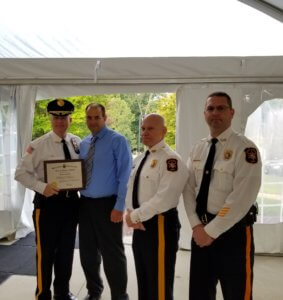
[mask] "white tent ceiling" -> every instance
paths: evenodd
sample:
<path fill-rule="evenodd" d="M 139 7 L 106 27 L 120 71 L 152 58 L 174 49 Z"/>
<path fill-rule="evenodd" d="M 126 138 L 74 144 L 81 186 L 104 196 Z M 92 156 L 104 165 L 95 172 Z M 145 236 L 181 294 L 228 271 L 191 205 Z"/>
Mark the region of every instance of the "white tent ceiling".
<path fill-rule="evenodd" d="M 281 0 L 239 0 L 239 1 L 247 4 L 261 11 L 282 22 L 283 22 L 283 1 Z"/>
<path fill-rule="evenodd" d="M 254 56 L 283 55 L 283 42 L 281 38 L 283 24 L 253 8 L 246 5 L 237 0 L 174 0 L 125 0 L 121 1 L 109 0 L 100 1 L 90 0 L 77 1 L 73 0 L 25 0 L 10 0 L 1 2 L 0 19 L 0 57 L 5 58 L 80 57 L 176 57 L 199 56 Z"/>

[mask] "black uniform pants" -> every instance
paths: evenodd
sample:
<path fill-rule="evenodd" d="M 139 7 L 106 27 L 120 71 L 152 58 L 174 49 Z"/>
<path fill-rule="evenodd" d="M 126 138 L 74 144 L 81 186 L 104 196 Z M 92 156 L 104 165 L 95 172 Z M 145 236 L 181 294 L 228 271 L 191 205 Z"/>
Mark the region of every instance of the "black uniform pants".
<path fill-rule="evenodd" d="M 81 200 L 79 216 L 79 228 L 80 254 L 81 262 L 86 278 L 88 291 L 90 295 L 97 296 L 101 294 L 103 290 L 103 283 L 100 274 L 101 257 L 103 260 L 104 271 L 110 287 L 112 300 L 125 300 L 129 298 L 126 292 L 127 286 L 127 272 L 126 257 L 124 251 L 124 247 L 122 239 L 122 222 L 118 223 L 111 222 L 110 217 L 111 213 L 116 201 L 116 196 L 100 198 L 90 198 L 82 196 Z"/>
<path fill-rule="evenodd" d="M 79 202 L 77 197 L 65 199 L 59 196 L 55 196 L 47 198 L 41 195 L 36 194 L 34 202 L 35 206 L 33 213 L 33 218 L 36 237 L 36 244 L 37 250 L 36 255 L 37 277 L 36 300 L 51 300 L 51 292 L 52 272 L 54 267 L 54 294 L 65 296 L 69 291 L 69 281 L 71 276 L 76 232 L 78 221 L 78 206 Z"/>
<path fill-rule="evenodd" d="M 254 261 L 254 249 L 253 230 L 252 225 L 245 226 L 242 224 L 237 224 L 217 238 L 210 246 L 201 248 L 192 240 L 190 273 L 189 300 L 216 300 L 216 286 L 219 279 L 222 291 L 224 300 L 252 300 L 253 267 Z"/>
<path fill-rule="evenodd" d="M 143 224 L 146 229 L 145 231 L 138 230 L 134 230 L 132 247 L 134 256 L 138 286 L 138 300 L 173 300 L 173 293 L 175 269 L 176 258 L 176 254 L 178 250 L 178 245 L 180 226 L 177 210 L 173 209 L 166 213 L 154 216 L 153 218 L 147 221 L 143 222 Z"/>

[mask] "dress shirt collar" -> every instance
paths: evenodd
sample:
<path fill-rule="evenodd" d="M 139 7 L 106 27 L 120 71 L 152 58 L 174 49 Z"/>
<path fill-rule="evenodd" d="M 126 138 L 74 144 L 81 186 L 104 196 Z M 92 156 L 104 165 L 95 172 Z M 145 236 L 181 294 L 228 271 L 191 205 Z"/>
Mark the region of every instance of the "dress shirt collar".
<path fill-rule="evenodd" d="M 218 136 L 216 137 L 221 144 L 224 145 L 227 141 L 233 132 L 233 129 L 230 127 L 228 128 Z M 207 142 L 211 142 L 212 137 L 210 134 L 207 138 Z"/>
<path fill-rule="evenodd" d="M 109 129 L 105 126 L 106 127 L 104 127 L 97 133 L 95 135 L 91 135 L 90 138 L 92 138 L 92 136 L 96 137 L 100 139 L 101 139 L 105 136 Z"/>
<path fill-rule="evenodd" d="M 53 130 L 51 133 L 50 131 L 51 138 L 52 138 L 54 142 L 59 143 L 61 143 L 62 139 L 62 138 L 57 135 Z M 68 142 L 70 141 L 70 137 L 67 133 L 66 136 L 64 138 L 65 141 Z"/>
<path fill-rule="evenodd" d="M 166 146 L 166 144 L 164 140 L 161 140 L 161 141 L 149 149 L 150 152 L 153 153 L 159 151 L 161 149 L 165 148 Z"/>

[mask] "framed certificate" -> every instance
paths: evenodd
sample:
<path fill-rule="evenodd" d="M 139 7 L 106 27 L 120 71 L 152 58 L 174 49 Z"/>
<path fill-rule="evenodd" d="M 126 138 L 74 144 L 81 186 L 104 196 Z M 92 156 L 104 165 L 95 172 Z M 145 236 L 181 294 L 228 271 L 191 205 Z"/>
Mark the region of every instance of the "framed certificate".
<path fill-rule="evenodd" d="M 84 161 L 81 159 L 76 159 L 72 160 L 56 160 L 44 161 L 44 178 L 46 183 L 53 184 L 61 190 L 59 191 L 70 190 L 80 190 L 85 188 L 85 182 Z"/>

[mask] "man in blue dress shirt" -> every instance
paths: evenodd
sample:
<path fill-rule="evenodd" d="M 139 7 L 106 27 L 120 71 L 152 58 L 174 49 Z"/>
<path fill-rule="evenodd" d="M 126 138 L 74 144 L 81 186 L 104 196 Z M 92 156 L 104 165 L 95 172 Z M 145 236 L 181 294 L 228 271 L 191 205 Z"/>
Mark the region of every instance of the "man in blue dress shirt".
<path fill-rule="evenodd" d="M 86 189 L 81 192 L 81 200 L 79 222 L 80 246 L 80 253 L 81 263 L 86 277 L 88 293 L 86 300 L 100 300 L 103 289 L 103 284 L 100 274 L 101 257 L 103 260 L 104 270 L 110 287 L 112 300 L 125 300 L 129 299 L 126 291 L 127 285 L 127 273 L 126 258 L 122 238 L 123 213 L 125 206 L 125 200 L 127 189 L 127 184 L 131 170 L 132 158 L 129 145 L 125 137 L 107 127 L 105 123 L 107 118 L 104 107 L 100 104 L 92 103 L 86 107 L 86 122 L 91 134 L 82 141 L 80 145 L 80 158 L 85 159 L 86 179 Z"/>

